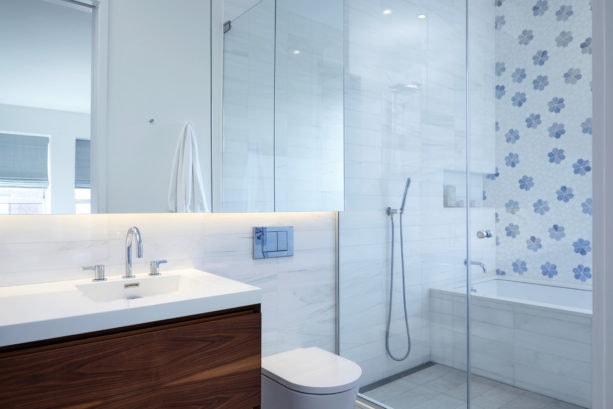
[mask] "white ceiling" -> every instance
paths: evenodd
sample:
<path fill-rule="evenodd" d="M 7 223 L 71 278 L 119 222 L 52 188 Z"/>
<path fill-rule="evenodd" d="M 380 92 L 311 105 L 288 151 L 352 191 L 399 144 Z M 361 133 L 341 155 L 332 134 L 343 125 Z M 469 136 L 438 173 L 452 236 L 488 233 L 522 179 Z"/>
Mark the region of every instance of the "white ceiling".
<path fill-rule="evenodd" d="M 67 6 L 56 0 L 0 0 L 0 103 L 77 112 L 90 112 L 91 97 L 92 12 L 84 7 Z"/>

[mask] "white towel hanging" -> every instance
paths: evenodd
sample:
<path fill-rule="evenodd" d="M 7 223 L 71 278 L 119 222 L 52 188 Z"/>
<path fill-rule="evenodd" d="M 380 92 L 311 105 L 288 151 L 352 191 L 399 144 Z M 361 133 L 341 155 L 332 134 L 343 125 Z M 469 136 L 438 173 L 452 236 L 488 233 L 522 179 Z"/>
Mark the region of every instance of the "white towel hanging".
<path fill-rule="evenodd" d="M 173 163 L 171 171 L 171 175 L 168 192 L 168 204 L 170 212 L 209 212 L 208 202 L 203 187 L 201 170 L 199 162 L 197 139 L 191 122 L 187 122 L 184 127 L 178 141 Z"/>

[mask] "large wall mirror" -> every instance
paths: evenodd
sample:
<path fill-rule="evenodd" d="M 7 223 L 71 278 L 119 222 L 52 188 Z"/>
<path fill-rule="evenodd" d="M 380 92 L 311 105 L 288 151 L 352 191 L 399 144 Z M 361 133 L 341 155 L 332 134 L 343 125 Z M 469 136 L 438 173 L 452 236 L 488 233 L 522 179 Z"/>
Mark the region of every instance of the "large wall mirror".
<path fill-rule="evenodd" d="M 92 56 L 92 8 L 85 5 L 59 1 L 27 0 L 2 0 L 0 4 L 0 54 L 2 58 L 0 65 L 0 214 L 65 213 L 90 212 L 90 120 Z"/>
<path fill-rule="evenodd" d="M 176 211 L 295 211 L 342 210 L 343 201 L 343 1 L 255 0 L 110 0 L 4 0 L 0 2 L 0 118 L 0 214 L 149 213 Z M 176 158 L 185 146 L 198 163 L 198 182 L 186 196 L 200 198 L 200 205 L 171 208 L 172 177 L 185 162 Z M 92 109 L 92 82 L 96 91 Z"/>

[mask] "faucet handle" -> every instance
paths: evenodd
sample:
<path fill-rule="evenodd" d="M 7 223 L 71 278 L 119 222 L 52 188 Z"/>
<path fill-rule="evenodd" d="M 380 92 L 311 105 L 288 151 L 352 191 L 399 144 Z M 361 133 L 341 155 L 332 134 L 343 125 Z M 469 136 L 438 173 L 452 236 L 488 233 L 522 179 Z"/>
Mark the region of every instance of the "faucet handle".
<path fill-rule="evenodd" d="M 159 275 L 161 274 L 159 270 L 160 263 L 161 264 L 163 264 L 168 262 L 168 261 L 164 259 L 162 260 L 154 260 L 150 262 L 150 275 L 154 276 Z"/>
<path fill-rule="evenodd" d="M 103 265 L 93 265 L 91 266 L 85 266 L 84 265 L 83 270 L 93 270 L 94 272 L 94 276 L 93 281 L 102 281 L 106 280 L 105 273 L 105 266 Z"/>

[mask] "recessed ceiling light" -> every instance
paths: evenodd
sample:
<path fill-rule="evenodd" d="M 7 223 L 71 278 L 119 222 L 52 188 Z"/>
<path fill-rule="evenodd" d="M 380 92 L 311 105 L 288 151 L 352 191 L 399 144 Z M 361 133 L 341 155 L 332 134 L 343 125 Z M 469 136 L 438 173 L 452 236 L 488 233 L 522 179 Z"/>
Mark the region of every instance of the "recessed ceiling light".
<path fill-rule="evenodd" d="M 299 55 L 301 52 L 300 50 L 296 49 L 297 50 L 293 50 L 293 54 L 295 55 Z"/>
<path fill-rule="evenodd" d="M 417 16 L 417 18 L 423 20 L 427 18 L 428 17 L 424 14 L 421 14 Z"/>
<path fill-rule="evenodd" d="M 392 13 L 392 10 L 390 9 L 385 9 L 384 11 L 383 9 L 383 14 L 386 15 L 388 15 Z"/>

